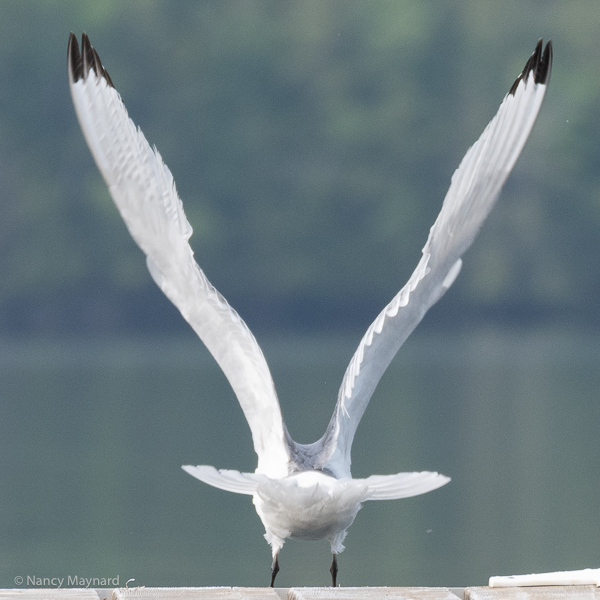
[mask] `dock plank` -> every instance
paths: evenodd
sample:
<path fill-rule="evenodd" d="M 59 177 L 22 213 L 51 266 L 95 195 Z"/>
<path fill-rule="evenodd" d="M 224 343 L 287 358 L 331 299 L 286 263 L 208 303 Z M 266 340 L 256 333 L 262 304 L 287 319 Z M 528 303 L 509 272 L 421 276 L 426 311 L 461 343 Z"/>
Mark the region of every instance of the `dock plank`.
<path fill-rule="evenodd" d="M 335 588 L 316 587 L 312 588 L 290 588 L 287 600 L 412 600 L 462 600 L 447 588 L 413 587 L 341 587 Z"/>
<path fill-rule="evenodd" d="M 273 588 L 239 587 L 204 587 L 192 588 L 188 587 L 172 588 L 154 588 L 137 587 L 133 588 L 118 588 L 113 591 L 113 600 L 152 600 L 161 599 L 168 600 L 172 599 L 189 600 L 280 600 L 280 596 Z"/>
<path fill-rule="evenodd" d="M 513 587 L 500 587 L 496 588 L 482 587 L 475 587 L 465 588 L 464 597 L 465 600 L 600 600 L 600 589 L 594 585 L 586 585 L 576 586 L 570 585 L 568 586 Z"/>
<path fill-rule="evenodd" d="M 0 589 L 0 600 L 100 600 L 100 598 L 94 589 L 80 588 L 29 588 L 27 589 Z"/>

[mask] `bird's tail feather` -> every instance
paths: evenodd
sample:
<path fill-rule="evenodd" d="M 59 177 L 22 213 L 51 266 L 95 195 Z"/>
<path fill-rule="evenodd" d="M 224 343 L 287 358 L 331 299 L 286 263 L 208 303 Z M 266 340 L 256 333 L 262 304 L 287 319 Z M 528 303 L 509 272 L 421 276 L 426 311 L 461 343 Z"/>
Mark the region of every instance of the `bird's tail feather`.
<path fill-rule="evenodd" d="M 211 466 L 203 465 L 194 466 L 190 465 L 183 465 L 182 469 L 194 477 L 210 485 L 230 492 L 242 494 L 253 495 L 256 491 L 259 484 L 264 482 L 268 479 L 265 475 L 250 473 L 242 473 L 235 470 L 217 469 Z"/>
<path fill-rule="evenodd" d="M 393 475 L 374 475 L 362 480 L 369 486 L 369 495 L 365 500 L 390 500 L 410 497 L 426 493 L 436 489 L 448 483 L 450 478 L 435 472 L 409 472 L 407 473 L 400 473 Z"/>

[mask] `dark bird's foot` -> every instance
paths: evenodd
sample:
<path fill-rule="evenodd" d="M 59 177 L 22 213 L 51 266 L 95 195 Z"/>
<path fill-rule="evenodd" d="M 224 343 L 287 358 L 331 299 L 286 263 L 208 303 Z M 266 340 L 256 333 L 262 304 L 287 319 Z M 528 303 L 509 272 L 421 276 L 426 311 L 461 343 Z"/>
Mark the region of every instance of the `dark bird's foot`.
<path fill-rule="evenodd" d="M 271 570 L 271 580 L 270 587 L 274 588 L 274 583 L 276 576 L 279 572 L 278 555 L 276 554 L 273 560 Z"/>
<path fill-rule="evenodd" d="M 337 554 L 333 554 L 333 558 L 332 563 L 330 568 L 330 572 L 332 577 L 332 587 L 336 587 L 337 576 L 338 570 L 336 555 Z"/>

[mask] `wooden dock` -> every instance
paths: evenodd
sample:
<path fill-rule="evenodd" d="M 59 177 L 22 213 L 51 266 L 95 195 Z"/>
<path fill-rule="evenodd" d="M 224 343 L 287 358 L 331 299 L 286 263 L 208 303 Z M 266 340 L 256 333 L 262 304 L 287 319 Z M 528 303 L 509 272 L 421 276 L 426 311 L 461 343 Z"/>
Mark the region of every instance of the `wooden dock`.
<path fill-rule="evenodd" d="M 0 590 L 0 600 L 166 600 L 362 600 L 600 600 L 600 588 L 593 585 L 575 586 L 515 587 L 507 588 L 472 587 L 461 588 L 395 587 L 345 587 L 331 588 L 325 587 L 281 588 L 215 587 L 183 588 L 153 588 L 141 587 L 106 589 L 64 588 L 44 588 L 4 589 Z"/>

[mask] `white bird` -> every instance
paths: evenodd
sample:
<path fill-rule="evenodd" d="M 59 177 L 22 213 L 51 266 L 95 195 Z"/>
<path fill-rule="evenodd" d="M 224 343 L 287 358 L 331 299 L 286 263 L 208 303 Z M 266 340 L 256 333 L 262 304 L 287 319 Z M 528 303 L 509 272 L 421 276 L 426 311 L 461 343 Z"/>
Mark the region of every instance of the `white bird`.
<path fill-rule="evenodd" d="M 272 548 L 271 587 L 279 570 L 278 555 L 286 538 L 329 541 L 333 557 L 330 570 L 334 587 L 337 575 L 336 555 L 344 549 L 342 542 L 363 501 L 405 498 L 425 493 L 445 485 L 451 479 L 435 472 L 417 472 L 353 479 L 350 473 L 350 453 L 355 431 L 378 382 L 398 349 L 432 306 L 453 283 L 461 268 L 461 257 L 473 241 L 490 210 L 523 147 L 539 111 L 549 79 L 552 61 L 551 41 L 542 51 L 542 39 L 478 141 L 469 149 L 453 176 L 440 213 L 431 229 L 416 270 L 405 285 L 368 328 L 346 370 L 331 420 L 321 440 L 309 445 L 295 443 L 287 431 L 269 369 L 262 352 L 248 327 L 208 280 L 195 261 L 188 240 L 192 233 L 170 172 L 156 149 L 149 145 L 140 129 L 135 126 L 86 34 L 82 35 L 82 51 L 72 33 L 68 45 L 68 72 L 70 89 L 77 116 L 90 150 L 129 231 L 146 256 L 150 275 L 203 341 L 220 366 L 232 386 L 251 429 L 258 465 L 254 473 L 215 469 L 211 466 L 182 466 L 185 471 L 204 482 L 227 491 L 250 495 L 266 530 L 265 538 Z"/>

